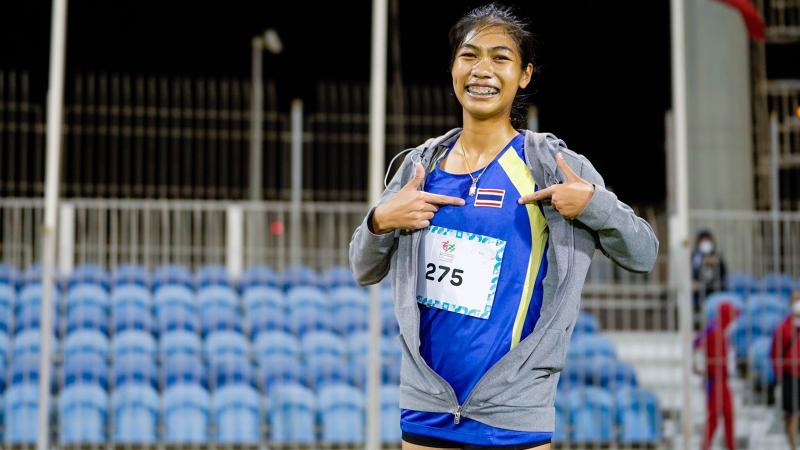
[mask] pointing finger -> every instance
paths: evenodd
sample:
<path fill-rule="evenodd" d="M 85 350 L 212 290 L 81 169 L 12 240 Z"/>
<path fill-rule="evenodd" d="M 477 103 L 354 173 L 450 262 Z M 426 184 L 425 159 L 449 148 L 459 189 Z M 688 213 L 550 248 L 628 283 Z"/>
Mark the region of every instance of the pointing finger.
<path fill-rule="evenodd" d="M 537 191 L 531 194 L 525 195 L 519 198 L 518 203 L 521 204 L 525 204 L 546 199 L 551 198 L 553 194 L 560 185 L 554 185 Z"/>
<path fill-rule="evenodd" d="M 465 204 L 465 201 L 461 198 L 437 194 L 425 193 L 424 200 L 429 203 L 444 205 L 452 205 L 461 206 Z"/>

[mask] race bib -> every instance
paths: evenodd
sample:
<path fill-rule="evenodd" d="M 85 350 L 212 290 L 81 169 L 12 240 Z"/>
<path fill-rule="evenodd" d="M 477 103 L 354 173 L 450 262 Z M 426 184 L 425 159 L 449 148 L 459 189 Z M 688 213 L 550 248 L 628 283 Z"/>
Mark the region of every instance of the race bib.
<path fill-rule="evenodd" d="M 490 315 L 501 267 L 506 241 L 473 233 L 437 226 L 430 226 L 422 231 L 424 251 L 419 252 L 419 269 L 417 285 L 417 302 L 428 306 L 483 319 L 487 319 Z"/>

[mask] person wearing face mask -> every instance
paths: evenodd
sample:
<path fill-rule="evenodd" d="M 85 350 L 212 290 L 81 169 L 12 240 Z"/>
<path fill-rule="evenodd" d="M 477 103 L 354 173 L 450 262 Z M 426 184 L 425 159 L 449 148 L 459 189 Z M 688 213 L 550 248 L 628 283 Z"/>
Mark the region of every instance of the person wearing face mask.
<path fill-rule="evenodd" d="M 722 291 L 726 289 L 726 267 L 721 254 L 716 247 L 713 236 L 709 230 L 701 230 L 698 234 L 695 247 L 692 253 L 691 257 L 693 284 L 693 299 L 695 312 L 699 312 L 705 298 L 713 292 Z"/>
<path fill-rule="evenodd" d="M 702 450 L 710 450 L 716 428 L 719 414 L 723 416 L 725 442 L 728 450 L 735 450 L 734 417 L 733 401 L 728 381 L 729 377 L 730 346 L 728 340 L 728 334 L 739 313 L 736 307 L 729 303 L 721 303 L 714 318 L 700 336 L 694 340 L 694 349 L 704 349 L 706 364 L 705 370 L 707 407 L 706 433 Z"/>
<path fill-rule="evenodd" d="M 794 290 L 792 297 L 791 312 L 773 332 L 770 353 L 770 357 L 776 379 L 780 384 L 785 429 L 791 449 L 796 448 L 800 414 L 800 290 Z"/>
<path fill-rule="evenodd" d="M 608 189 L 591 162 L 551 134 L 525 130 L 525 104 L 520 93 L 529 85 L 533 71 L 533 35 L 508 7 L 491 4 L 470 11 L 450 29 L 450 68 L 454 93 L 462 107 L 462 125 L 411 150 L 380 197 L 352 236 L 349 257 L 354 276 L 360 285 L 374 284 L 390 276 L 403 353 L 400 372 L 402 450 L 433 448 L 548 450 L 554 430 L 556 389 L 580 306 L 580 295 L 595 249 L 631 272 L 649 272 L 655 264 L 659 243 L 650 225 Z"/>

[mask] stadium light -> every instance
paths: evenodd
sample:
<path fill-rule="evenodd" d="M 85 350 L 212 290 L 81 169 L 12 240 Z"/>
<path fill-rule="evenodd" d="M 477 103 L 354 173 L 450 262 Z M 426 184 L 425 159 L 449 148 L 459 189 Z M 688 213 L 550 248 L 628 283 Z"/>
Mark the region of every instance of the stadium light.
<path fill-rule="evenodd" d="M 263 84 L 262 75 L 263 63 L 262 52 L 266 50 L 272 54 L 278 54 L 282 52 L 283 48 L 282 42 L 277 32 L 273 29 L 268 29 L 252 38 L 252 55 L 251 59 L 252 75 L 251 114 L 250 147 L 250 167 L 249 188 L 251 200 L 261 200 L 262 185 L 263 137 L 262 129 L 263 121 Z"/>

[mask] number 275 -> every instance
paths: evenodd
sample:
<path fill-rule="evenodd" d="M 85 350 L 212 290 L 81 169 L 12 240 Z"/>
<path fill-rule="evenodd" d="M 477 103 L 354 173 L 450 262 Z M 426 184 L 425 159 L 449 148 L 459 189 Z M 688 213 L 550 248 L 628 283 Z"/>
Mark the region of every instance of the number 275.
<path fill-rule="evenodd" d="M 462 275 L 464 271 L 461 269 L 451 268 L 443 265 L 439 265 L 438 268 L 442 270 L 441 275 L 437 279 L 433 276 L 437 269 L 436 265 L 432 263 L 425 264 L 427 270 L 425 275 L 426 279 L 441 282 L 450 272 L 450 283 L 454 286 L 460 286 L 463 281 Z"/>

